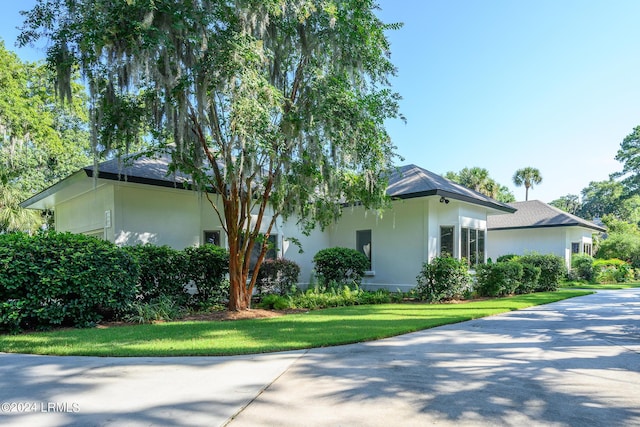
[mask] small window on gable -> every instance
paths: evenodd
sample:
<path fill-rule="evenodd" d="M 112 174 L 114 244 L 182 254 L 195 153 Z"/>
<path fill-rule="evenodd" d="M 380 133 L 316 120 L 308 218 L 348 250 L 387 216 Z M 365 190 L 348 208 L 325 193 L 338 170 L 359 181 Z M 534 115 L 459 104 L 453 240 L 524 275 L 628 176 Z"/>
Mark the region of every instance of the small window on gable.
<path fill-rule="evenodd" d="M 204 231 L 204 244 L 212 244 L 217 246 L 221 246 L 221 234 L 219 230 L 213 230 L 215 231 L 208 230 L 210 231 Z"/>
<path fill-rule="evenodd" d="M 364 254 L 367 258 L 369 262 L 368 266 L 368 270 L 372 270 L 372 235 L 371 230 L 357 230 L 356 233 L 356 249 L 360 252 Z"/>

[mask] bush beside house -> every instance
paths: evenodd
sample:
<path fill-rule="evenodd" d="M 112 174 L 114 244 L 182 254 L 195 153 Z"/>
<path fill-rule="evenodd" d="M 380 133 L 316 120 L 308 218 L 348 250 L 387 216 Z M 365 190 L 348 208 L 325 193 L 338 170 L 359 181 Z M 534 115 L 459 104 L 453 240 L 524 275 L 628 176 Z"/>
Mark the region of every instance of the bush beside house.
<path fill-rule="evenodd" d="M 45 329 L 57 326 L 90 326 L 101 320 L 119 319 L 134 314 L 157 312 L 171 306 L 179 307 L 223 302 L 228 293 L 224 278 L 228 269 L 228 256 L 226 250 L 209 245 L 178 251 L 165 247 L 144 246 L 122 249 L 109 242 L 78 234 L 47 232 L 32 236 L 22 233 L 0 234 L 0 330 L 15 332 L 24 329 Z M 184 285 L 193 281 L 197 291 L 193 296 L 185 292 Z M 151 313 L 148 318 L 158 317 Z"/>

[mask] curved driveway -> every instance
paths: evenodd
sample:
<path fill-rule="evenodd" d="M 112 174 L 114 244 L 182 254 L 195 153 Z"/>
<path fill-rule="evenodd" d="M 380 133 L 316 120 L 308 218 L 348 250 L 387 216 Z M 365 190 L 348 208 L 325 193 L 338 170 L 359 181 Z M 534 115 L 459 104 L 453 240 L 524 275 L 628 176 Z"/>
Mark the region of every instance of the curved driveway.
<path fill-rule="evenodd" d="M 328 348 L 250 356 L 174 358 L 128 358 L 60 357 L 0 354 L 0 425 L 21 426 L 219 426 L 427 426 L 640 426 L 640 289 L 600 292 L 596 294 L 468 322 L 445 326 L 374 342 Z"/>

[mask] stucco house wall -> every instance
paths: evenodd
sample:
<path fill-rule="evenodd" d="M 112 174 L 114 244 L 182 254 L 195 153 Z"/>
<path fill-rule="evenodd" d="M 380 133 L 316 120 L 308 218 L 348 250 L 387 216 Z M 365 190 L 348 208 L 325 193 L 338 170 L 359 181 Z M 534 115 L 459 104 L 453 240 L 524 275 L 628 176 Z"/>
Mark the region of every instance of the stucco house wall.
<path fill-rule="evenodd" d="M 512 208 L 414 165 L 407 165 L 394 172 L 390 178 L 387 193 L 393 200 L 392 207 L 381 214 L 365 210 L 362 206 L 346 207 L 343 216 L 325 230 L 315 229 L 308 235 L 303 234 L 295 218 L 277 221 L 271 233 L 277 247 L 277 256 L 295 261 L 301 267 L 300 282 L 304 284 L 312 280 L 313 256 L 321 249 L 338 246 L 356 248 L 357 230 L 371 230 L 371 269 L 364 278 L 367 286 L 406 290 L 414 286 L 422 264 L 440 254 L 441 225 L 454 227 L 454 255 L 460 258 L 460 231 L 462 226 L 486 231 L 487 215 L 515 211 Z M 95 235 L 120 245 L 146 244 L 165 245 L 180 249 L 205 243 L 205 232 L 219 232 L 218 245 L 228 246 L 220 220 L 204 194 L 188 189 L 188 177 L 177 174 L 168 174 L 170 157 L 135 158 L 130 162 L 116 159 L 105 162 L 96 171 L 89 166 L 24 202 L 21 206 L 34 209 L 54 209 L 57 230 Z M 271 213 L 266 212 L 260 231 L 266 232 Z M 213 193 L 211 198 L 220 209 L 222 204 Z"/>
<path fill-rule="evenodd" d="M 545 203 L 535 200 L 524 202 L 518 202 L 510 204 L 518 210 L 513 215 L 507 216 L 493 216 L 488 219 L 488 257 L 495 261 L 498 257 L 509 254 L 524 255 L 529 253 L 548 254 L 553 254 L 562 258 L 567 268 L 571 268 L 571 261 L 574 245 L 578 254 L 587 253 L 591 256 L 592 238 L 593 233 L 604 232 L 604 228 L 578 217 L 562 211 Z"/>

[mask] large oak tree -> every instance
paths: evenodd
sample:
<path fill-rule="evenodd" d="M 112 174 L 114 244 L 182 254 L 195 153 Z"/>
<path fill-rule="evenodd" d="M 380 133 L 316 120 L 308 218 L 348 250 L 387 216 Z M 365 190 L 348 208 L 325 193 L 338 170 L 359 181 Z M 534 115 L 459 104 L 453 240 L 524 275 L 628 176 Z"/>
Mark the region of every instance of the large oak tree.
<path fill-rule="evenodd" d="M 60 95 L 68 98 L 69 75 L 78 68 L 89 86 L 95 145 L 125 151 L 138 137 L 172 149 L 174 167 L 191 174 L 198 189 L 207 189 L 212 208 L 216 210 L 227 235 L 230 255 L 230 310 L 248 309 L 257 271 L 267 251 L 267 238 L 279 218 L 297 218 L 303 227 L 327 224 L 339 215 L 344 202 L 357 201 L 368 207 L 380 207 L 385 201 L 386 178 L 395 154 L 383 122 L 398 115 L 398 96 L 390 89 L 389 79 L 395 72 L 384 31 L 400 27 L 382 23 L 375 13 L 377 5 L 371 0 L 42 0 L 27 14 L 21 40 L 25 44 L 43 37 L 49 41 L 48 61 L 57 71 Z M 249 260 L 255 245 L 261 253 L 254 267 Z"/>

